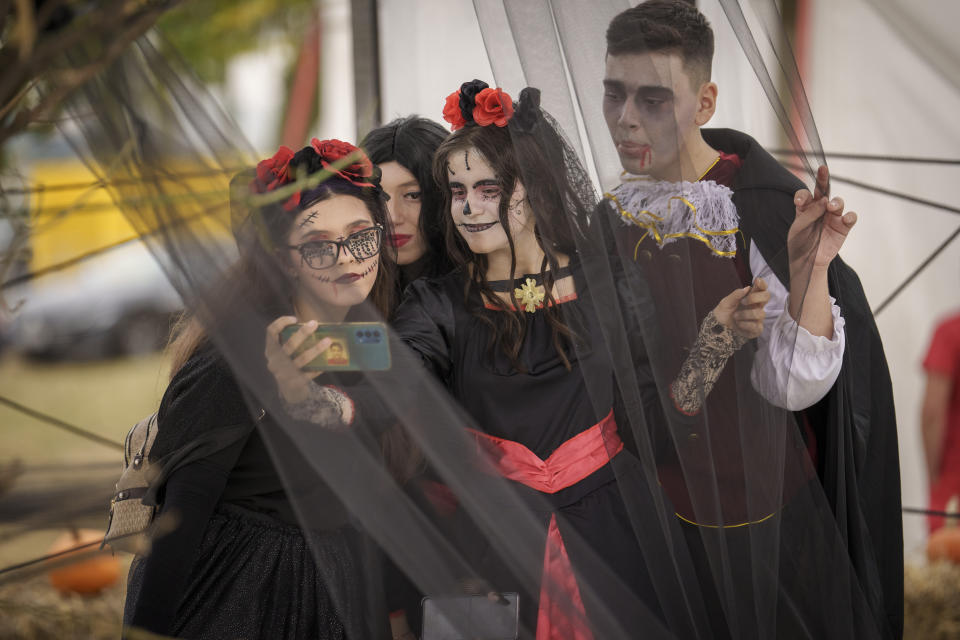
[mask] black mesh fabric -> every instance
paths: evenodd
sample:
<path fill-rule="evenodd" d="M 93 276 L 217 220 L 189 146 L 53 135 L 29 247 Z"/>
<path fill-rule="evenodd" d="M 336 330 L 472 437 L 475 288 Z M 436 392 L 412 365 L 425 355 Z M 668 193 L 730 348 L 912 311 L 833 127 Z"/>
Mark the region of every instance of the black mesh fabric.
<path fill-rule="evenodd" d="M 256 210 L 286 200 L 300 185 L 252 197 L 241 188 L 257 161 L 235 127 L 183 65 L 159 54 L 146 38 L 69 100 L 68 135 L 157 257 L 247 395 L 250 415 L 271 415 L 258 426 L 308 543 L 328 528 L 328 511 L 345 506 L 352 525 L 370 541 L 351 550 L 362 588 L 382 591 L 384 559 L 423 595 L 516 590 L 521 593 L 521 637 L 538 637 L 536 599 L 547 593 L 566 614 L 558 637 L 607 638 L 894 638 L 887 540 L 878 540 L 880 522 L 865 506 L 875 500 L 860 464 L 868 453 L 888 455 L 857 411 L 883 392 L 848 374 L 809 412 L 791 412 L 761 398 L 750 379 L 758 346 L 750 342 L 733 355 L 705 410 L 691 416 L 679 411 L 671 387 L 697 339 L 704 314 L 724 294 L 744 284 L 734 260 L 705 253 L 704 243 L 687 238 L 664 244 L 648 262 L 639 259 L 640 242 L 612 199 L 602 197 L 619 181 L 619 163 L 604 121 L 600 99 L 606 25 L 625 2 L 474 1 L 496 80 L 521 102 L 538 99 L 542 107 L 507 125 L 516 149 L 533 150 L 537 158 L 517 153 L 524 184 L 543 192 L 562 194 L 560 210 L 536 213 L 552 233 L 567 236 L 578 300 L 558 305 L 559 318 L 577 334 L 568 347 L 580 403 L 598 417 L 613 412 L 618 436 L 606 431 L 607 451 L 620 451 L 577 495 L 539 493 L 502 477 L 474 433 L 485 429 L 456 396 L 462 346 L 470 342 L 459 287 L 436 284 L 413 287 L 418 298 L 397 321 L 390 370 L 338 377 L 336 382 L 353 400 L 358 415 L 354 428 L 333 430 L 289 416 L 264 361 L 265 327 L 280 314 L 227 291 L 239 242 L 257 242 Z M 820 227 L 814 224 L 788 257 L 786 243 L 797 179 L 747 183 L 746 164 L 732 191 L 741 215 L 738 251 L 745 262 L 748 242 L 756 242 L 771 271 L 751 276 L 777 277 L 794 291 L 805 291 L 819 245 Z M 779 115 L 798 109 L 803 132 L 787 131 L 791 144 L 818 149 L 808 170 L 823 156 L 789 48 L 782 41 L 773 0 L 743 20 L 738 2 L 722 3 Z M 398 481 L 383 464 L 382 435 L 397 428 L 422 452 L 429 475 L 450 494 L 455 514 L 441 517 L 418 481 Z M 830 283 L 849 323 L 848 340 L 871 341 L 872 318 L 858 316 L 862 295 L 855 274 L 841 265 L 832 265 Z M 556 514 L 586 614 L 570 599 L 570 586 L 544 573 L 545 537 Z M 503 412 L 519 415 L 524 398 L 504 375 Z M 386 619 L 383 592 L 363 597 L 369 619 Z M 784 72 L 791 92 L 783 97 L 763 78 Z M 340 576 L 324 585 L 335 603 L 345 589 Z M 776 66 L 753 49 L 756 41 L 770 42 Z M 556 168 L 552 181 L 529 169 L 544 161 Z M 350 313 L 387 322 L 367 303 Z M 816 461 L 810 458 L 807 425 L 817 434 Z M 738 154 L 751 143 L 735 136 L 727 152 Z M 72 50 L 69 65 L 82 64 L 85 53 Z M 315 562 L 326 562 L 325 548 L 315 547 Z M 782 370 L 791 371 L 792 348 L 787 350 Z M 452 621 L 468 634 L 470 621 Z M 678 184 L 676 198 L 689 194 Z"/>

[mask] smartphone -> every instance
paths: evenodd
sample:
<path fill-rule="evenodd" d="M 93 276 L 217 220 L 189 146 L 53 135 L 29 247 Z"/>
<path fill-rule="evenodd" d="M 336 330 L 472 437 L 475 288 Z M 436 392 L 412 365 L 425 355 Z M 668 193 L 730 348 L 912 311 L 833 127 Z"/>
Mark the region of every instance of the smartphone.
<path fill-rule="evenodd" d="M 518 610 L 518 594 L 514 592 L 501 593 L 508 603 L 506 604 L 490 600 L 486 595 L 430 596 L 425 597 L 422 602 L 423 610 L 423 619 L 421 640 L 517 640 L 519 627 Z"/>
<path fill-rule="evenodd" d="M 387 328 L 385 324 L 377 322 L 352 322 L 348 323 L 320 324 L 295 352 L 294 357 L 325 338 L 330 338 L 332 342 L 326 351 L 302 368 L 306 371 L 379 371 L 391 369 L 391 357 Z M 302 324 L 292 324 L 283 328 L 280 333 L 280 342 L 284 343 L 301 328 Z"/>

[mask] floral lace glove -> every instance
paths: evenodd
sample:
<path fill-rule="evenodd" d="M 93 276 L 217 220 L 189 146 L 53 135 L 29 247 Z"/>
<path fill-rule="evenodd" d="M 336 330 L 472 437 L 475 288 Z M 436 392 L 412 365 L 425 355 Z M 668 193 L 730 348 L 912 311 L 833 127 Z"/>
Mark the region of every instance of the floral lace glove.
<path fill-rule="evenodd" d="M 295 419 L 310 422 L 331 430 L 344 430 L 351 426 L 355 417 L 355 407 L 351 398 L 340 388 L 330 385 L 323 385 L 311 384 L 310 393 L 304 400 L 296 403 L 290 403 L 283 398 L 283 406 L 287 413 Z"/>
<path fill-rule="evenodd" d="M 687 415 L 695 415 L 700 411 L 706 398 L 724 368 L 729 357 L 742 347 L 749 339 L 736 333 L 719 322 L 712 311 L 703 320 L 697 337 L 676 379 L 671 385 L 671 396 L 677 409 Z"/>

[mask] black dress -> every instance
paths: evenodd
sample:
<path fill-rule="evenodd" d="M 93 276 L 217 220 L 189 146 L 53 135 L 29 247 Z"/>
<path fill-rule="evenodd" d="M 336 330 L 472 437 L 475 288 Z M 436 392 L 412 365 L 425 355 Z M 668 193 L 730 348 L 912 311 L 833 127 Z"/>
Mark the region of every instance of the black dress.
<path fill-rule="evenodd" d="M 156 522 L 163 523 L 163 514 L 176 514 L 174 531 L 154 537 L 151 553 L 135 558 L 129 577 L 124 623 L 156 633 L 187 638 L 287 638 L 358 639 L 387 637 L 385 611 L 376 611 L 365 582 L 365 564 L 361 556 L 369 546 L 350 520 L 346 510 L 328 488 L 312 486 L 311 503 L 320 506 L 326 518 L 321 529 L 304 532 L 298 524 L 282 482 L 237 384 L 225 362 L 211 348 L 203 348 L 175 375 L 162 400 L 158 418 L 158 435 L 150 457 L 166 461 L 200 441 L 207 443 L 203 455 L 194 455 L 170 473 L 158 494 L 162 507 Z M 296 465 L 296 460 L 284 460 L 286 465 Z M 211 440 L 210 434 L 228 434 Z"/>
<path fill-rule="evenodd" d="M 420 355 L 427 368 L 438 376 L 478 426 L 480 446 L 492 448 L 493 458 L 503 455 L 505 448 L 527 450 L 544 462 L 575 437 L 602 425 L 608 443 L 618 441 L 615 431 L 613 370 L 601 347 L 588 346 L 599 330 L 581 269 L 575 263 L 571 268 L 578 294 L 561 302 L 565 316 L 585 342 L 569 356 L 572 367 L 569 371 L 554 346 L 551 328 L 544 313 L 531 314 L 519 358 L 526 371 L 517 371 L 503 352 L 488 350 L 489 325 L 472 313 L 464 299 L 463 274 L 458 270 L 444 277 L 413 282 L 393 321 L 395 334 Z M 622 626 L 644 620 L 656 607 L 648 573 L 621 496 L 611 460 L 624 467 L 637 462 L 627 450 L 613 448 L 607 460 L 572 483 L 548 488 L 518 479 L 514 487 L 543 522 L 543 550 L 547 552 L 548 533 L 561 539 L 576 579 L 588 623 L 595 637 L 609 637 L 601 628 L 611 622 L 603 611 L 615 610 L 624 614 L 616 623 Z M 518 578 L 485 541 L 477 543 L 486 548 L 474 549 L 479 573 L 499 592 L 519 591 L 522 632 L 531 635 L 545 615 L 563 637 L 574 637 L 578 618 L 546 609 L 540 593 L 524 591 Z M 478 295 L 470 301 L 470 307 L 491 314 L 504 312 L 483 307 Z"/>

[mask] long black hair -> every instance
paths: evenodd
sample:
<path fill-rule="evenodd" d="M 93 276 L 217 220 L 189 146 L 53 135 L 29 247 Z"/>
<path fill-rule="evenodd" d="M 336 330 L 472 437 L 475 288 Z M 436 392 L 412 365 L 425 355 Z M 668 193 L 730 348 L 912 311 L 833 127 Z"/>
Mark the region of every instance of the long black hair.
<path fill-rule="evenodd" d="M 545 291 L 544 307 L 536 313 L 544 313 L 553 331 L 553 342 L 566 366 L 570 367 L 568 352 L 575 333 L 563 319 L 552 294 L 554 275 L 560 270 L 559 259 L 563 254 L 576 261 L 578 242 L 595 203 L 592 187 L 574 153 L 563 139 L 556 124 L 539 106 L 539 90 L 528 88 L 521 91 L 520 102 L 514 105 L 514 115 L 505 127 L 493 125 L 481 126 L 471 121 L 448 137 L 438 149 L 434 159 L 434 175 L 444 199 L 444 211 L 450 211 L 451 201 L 447 163 L 451 153 L 473 148 L 481 155 L 497 175 L 503 194 L 499 208 L 499 218 L 511 248 L 511 280 L 525 274 L 516 274 L 516 255 L 508 217 L 510 197 L 518 181 L 523 183 L 536 225 L 534 234 L 545 255 L 540 274 Z M 472 252 L 457 230 L 450 215 L 445 215 L 443 226 L 447 250 L 455 265 L 463 268 L 467 276 L 464 293 L 469 308 L 474 291 L 479 293 L 482 304 L 470 311 L 492 328 L 491 349 L 499 346 L 517 370 L 524 371 L 519 356 L 528 323 L 527 313 L 515 305 L 510 306 L 495 294 L 486 279 L 487 257 Z M 498 314 L 484 313 L 483 303 L 497 307 Z M 469 97 L 466 107 L 472 109 Z"/>
<path fill-rule="evenodd" d="M 375 175 L 368 185 L 360 186 L 334 173 L 319 184 L 299 192 L 299 202 L 294 206 L 274 202 L 257 207 L 249 206 L 251 191 L 269 191 L 276 187 L 265 188 L 254 169 L 238 173 L 231 181 L 231 215 L 240 257 L 216 286 L 212 287 L 207 301 L 199 301 L 204 311 L 202 319 L 195 314 L 185 314 L 178 322 L 168 349 L 172 356 L 171 375 L 175 374 L 207 339 L 206 323 L 230 323 L 235 321 L 234 307 L 238 305 L 255 308 L 267 319 L 294 314 L 293 301 L 295 285 L 287 272 L 287 239 L 299 212 L 321 201 L 340 194 L 355 197 L 364 203 L 374 222 L 383 226 L 385 236 L 392 229 L 382 194 Z M 380 252 L 378 272 L 368 299 L 381 317 L 388 317 L 392 312 L 395 298 L 396 265 L 390 252 Z M 297 152 L 289 162 L 290 179 L 317 174 L 325 170 L 320 157 L 311 145 Z"/>
<path fill-rule="evenodd" d="M 415 115 L 401 117 L 369 132 L 362 141 L 361 146 L 376 165 L 395 161 L 409 171 L 417 180 L 421 193 L 421 206 L 418 226 L 425 243 L 426 250 L 421 276 L 437 276 L 448 272 L 454 267 L 445 250 L 443 224 L 446 213 L 443 203 L 443 195 L 435 183 L 432 170 L 434 153 L 450 132 L 437 122 Z"/>

